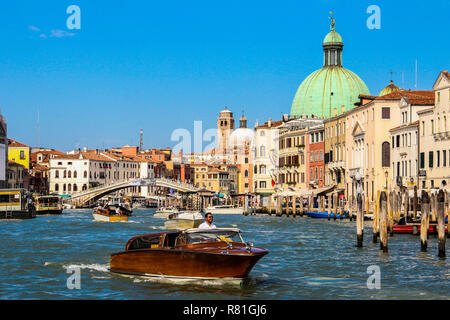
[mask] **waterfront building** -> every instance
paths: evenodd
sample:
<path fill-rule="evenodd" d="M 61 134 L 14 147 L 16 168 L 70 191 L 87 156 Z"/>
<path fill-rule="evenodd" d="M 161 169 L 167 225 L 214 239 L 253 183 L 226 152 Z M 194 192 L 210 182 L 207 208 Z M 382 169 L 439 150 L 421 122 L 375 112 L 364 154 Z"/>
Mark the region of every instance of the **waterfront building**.
<path fill-rule="evenodd" d="M 238 169 L 238 175 L 237 190 L 238 194 L 248 194 L 254 191 L 253 179 L 254 171 L 253 167 L 254 165 L 254 130 L 247 128 L 247 119 L 243 114 L 239 120 L 240 124 L 240 127 L 232 132 L 229 138 L 229 144 L 227 148 L 227 163 L 237 165 Z"/>
<path fill-rule="evenodd" d="M 50 192 L 60 194 L 70 194 L 90 188 L 102 185 L 107 185 L 116 182 L 139 178 L 139 162 L 135 159 L 116 155 L 110 152 L 101 152 L 97 150 L 87 150 L 74 154 L 66 154 L 50 159 Z M 130 187 L 124 191 L 132 194 L 137 192 L 137 187 Z"/>
<path fill-rule="evenodd" d="M 298 89 L 294 98 L 291 109 L 291 117 L 300 117 L 304 115 L 312 116 L 313 115 L 317 118 L 324 118 L 333 117 L 333 108 L 338 108 L 339 113 L 350 110 L 358 99 L 360 94 L 371 94 L 363 81 L 353 72 L 343 67 L 342 62 L 342 53 L 344 45 L 342 38 L 335 30 L 334 18 L 331 18 L 332 21 L 330 31 L 323 40 L 323 67 L 309 75 L 301 84 Z M 340 106 L 345 106 L 345 109 L 341 111 Z"/>
<path fill-rule="evenodd" d="M 346 160 L 347 156 L 346 147 L 346 126 L 345 107 L 341 106 L 341 112 L 339 116 L 336 107 L 334 110 L 334 116 L 325 120 L 324 123 L 324 130 L 325 138 L 324 149 L 325 183 L 327 186 L 334 187 L 339 196 L 346 193 L 346 183 L 347 165 Z"/>
<path fill-rule="evenodd" d="M 27 170 L 30 169 L 31 165 L 31 148 L 28 146 L 13 139 L 8 139 L 8 159 L 24 166 Z"/>
<path fill-rule="evenodd" d="M 419 185 L 421 189 L 427 189 L 440 188 L 449 189 L 448 185 L 450 181 L 450 125 L 449 121 L 450 113 L 450 73 L 447 71 L 441 71 L 433 86 L 433 96 L 434 106 L 418 112 L 419 120 L 419 161 L 420 165 L 419 172 Z"/>
<path fill-rule="evenodd" d="M 308 143 L 308 149 L 309 155 L 306 156 L 307 163 L 306 178 L 308 182 L 308 189 L 313 189 L 322 188 L 325 184 L 324 174 L 325 172 L 325 146 L 324 123 L 319 123 L 310 127 L 308 131 L 308 137 L 306 140 Z"/>
<path fill-rule="evenodd" d="M 7 172 L 8 162 L 8 148 L 7 127 L 6 118 L 2 115 L 0 110 L 0 188 L 7 188 L 8 186 L 8 176 Z"/>
<path fill-rule="evenodd" d="M 267 122 L 261 125 L 255 126 L 255 144 L 254 185 L 254 189 L 257 196 L 257 202 L 262 207 L 269 207 L 274 200 L 273 195 L 275 191 L 274 187 L 277 180 L 279 156 L 279 127 L 283 124 L 283 120 L 276 121 L 272 121 L 270 117 Z"/>
<path fill-rule="evenodd" d="M 9 159 L 8 164 L 8 188 L 28 188 L 29 182 L 28 170 L 21 164 L 15 162 Z"/>
<path fill-rule="evenodd" d="M 391 129 L 398 126 L 401 122 L 402 112 L 404 112 L 400 104 L 403 98 L 418 102 L 413 104 L 413 109 L 418 110 L 427 106 L 432 91 L 421 91 L 399 90 L 383 96 L 375 96 L 361 95 L 359 104 L 357 102 L 355 108 L 345 113 L 345 122 L 346 132 L 345 143 L 346 147 L 348 175 L 346 175 L 346 189 L 347 197 L 352 196 L 356 197 L 356 191 L 357 183 L 355 179 L 357 171 L 361 177 L 361 186 L 364 193 L 369 199 L 370 203 L 373 204 L 377 190 L 382 190 L 386 185 L 386 178 L 392 182 L 394 172 L 391 160 Z M 391 185 L 387 187 L 395 187 Z"/>
<path fill-rule="evenodd" d="M 392 175 L 391 185 L 408 186 L 412 187 L 416 185 L 420 188 L 417 184 L 418 178 L 418 158 L 419 137 L 418 133 L 419 123 L 419 117 L 418 113 L 424 110 L 430 109 L 434 104 L 434 99 L 430 96 L 424 98 L 410 95 L 402 97 L 399 102 L 400 116 L 401 114 L 400 124 L 390 130 Z"/>
<path fill-rule="evenodd" d="M 309 130 L 323 124 L 323 120 L 314 118 L 310 119 L 306 118 L 290 119 L 290 121 L 285 114 L 283 125 L 279 127 L 279 160 L 278 179 L 276 187 L 277 192 L 287 191 L 296 192 L 299 196 L 308 189 L 309 181 L 307 181 L 306 173 L 308 170 L 307 164 L 308 160 L 307 158 L 311 155 L 309 147 Z"/>

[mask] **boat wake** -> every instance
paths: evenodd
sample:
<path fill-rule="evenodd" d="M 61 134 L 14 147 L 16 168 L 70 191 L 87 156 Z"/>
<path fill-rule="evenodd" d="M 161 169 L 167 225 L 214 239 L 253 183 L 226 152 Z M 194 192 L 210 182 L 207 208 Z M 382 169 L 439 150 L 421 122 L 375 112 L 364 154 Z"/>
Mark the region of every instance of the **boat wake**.
<path fill-rule="evenodd" d="M 77 268 L 84 269 L 93 270 L 101 272 L 109 272 L 109 264 L 102 265 L 100 264 L 73 264 L 69 265 L 63 265 L 63 268 L 67 269 L 71 268 L 73 269 Z"/>

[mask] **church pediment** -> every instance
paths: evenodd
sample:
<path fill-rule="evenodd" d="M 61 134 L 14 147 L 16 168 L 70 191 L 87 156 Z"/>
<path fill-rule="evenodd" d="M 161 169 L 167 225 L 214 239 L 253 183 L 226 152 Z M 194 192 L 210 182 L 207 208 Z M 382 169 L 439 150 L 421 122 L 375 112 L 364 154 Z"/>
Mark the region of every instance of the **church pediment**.
<path fill-rule="evenodd" d="M 362 125 L 358 120 L 353 128 L 352 134 L 353 136 L 357 136 L 365 133 L 365 131 Z"/>

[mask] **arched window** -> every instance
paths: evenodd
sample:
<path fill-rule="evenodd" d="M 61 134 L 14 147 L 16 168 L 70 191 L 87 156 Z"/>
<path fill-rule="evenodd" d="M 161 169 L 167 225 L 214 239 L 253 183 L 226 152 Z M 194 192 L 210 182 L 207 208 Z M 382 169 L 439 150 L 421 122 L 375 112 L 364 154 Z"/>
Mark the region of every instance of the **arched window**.
<path fill-rule="evenodd" d="M 63 192 L 66 192 L 66 184 L 63 184 Z"/>
<path fill-rule="evenodd" d="M 55 184 L 55 191 L 59 191 L 59 184 Z"/>
<path fill-rule="evenodd" d="M 260 157 L 265 157 L 265 146 L 260 146 Z"/>
<path fill-rule="evenodd" d="M 70 184 L 68 184 L 68 192 L 71 192 L 72 190 L 72 185 Z M 70 171 L 69 170 L 69 172 L 70 172 Z"/>
<path fill-rule="evenodd" d="M 87 190 L 87 185 L 85 184 L 83 184 L 82 188 L 83 192 L 85 190 Z"/>
<path fill-rule="evenodd" d="M 266 166 L 265 165 L 261 165 L 260 168 L 260 174 L 266 174 Z"/>
<path fill-rule="evenodd" d="M 77 172 L 75 169 L 73 176 L 75 178 L 77 178 Z"/>
<path fill-rule="evenodd" d="M 68 178 L 71 178 L 71 171 L 69 169 L 68 174 Z"/>
<path fill-rule="evenodd" d="M 84 171 L 84 176 L 83 174 L 84 178 L 87 178 L 87 171 Z"/>
<path fill-rule="evenodd" d="M 247 169 L 246 171 L 245 169 L 244 176 L 247 177 L 248 177 L 248 173 L 249 174 Z"/>
<path fill-rule="evenodd" d="M 65 169 L 63 173 L 63 178 L 66 178 L 67 177 L 67 173 Z"/>
<path fill-rule="evenodd" d="M 390 146 L 389 142 L 383 142 L 382 145 L 382 167 L 390 167 Z"/>
<path fill-rule="evenodd" d="M 74 192 L 78 191 L 77 184 L 74 184 L 73 186 L 73 190 Z"/>
<path fill-rule="evenodd" d="M 59 178 L 59 170 L 56 170 L 55 173 L 55 178 Z"/>

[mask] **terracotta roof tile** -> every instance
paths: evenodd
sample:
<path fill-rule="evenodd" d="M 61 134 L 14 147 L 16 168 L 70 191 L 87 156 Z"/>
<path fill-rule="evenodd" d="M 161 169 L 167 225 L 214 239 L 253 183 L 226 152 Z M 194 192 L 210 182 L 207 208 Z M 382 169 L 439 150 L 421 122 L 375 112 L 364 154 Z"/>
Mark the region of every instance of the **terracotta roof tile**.
<path fill-rule="evenodd" d="M 13 139 L 8 139 L 8 147 L 15 148 L 13 147 L 24 148 L 28 148 L 30 147 L 17 141 Z"/>
<path fill-rule="evenodd" d="M 272 121 L 271 123 L 271 127 L 277 127 L 283 124 L 283 120 L 278 120 L 276 121 Z M 265 123 L 256 127 L 257 128 L 268 128 L 268 122 Z"/>

